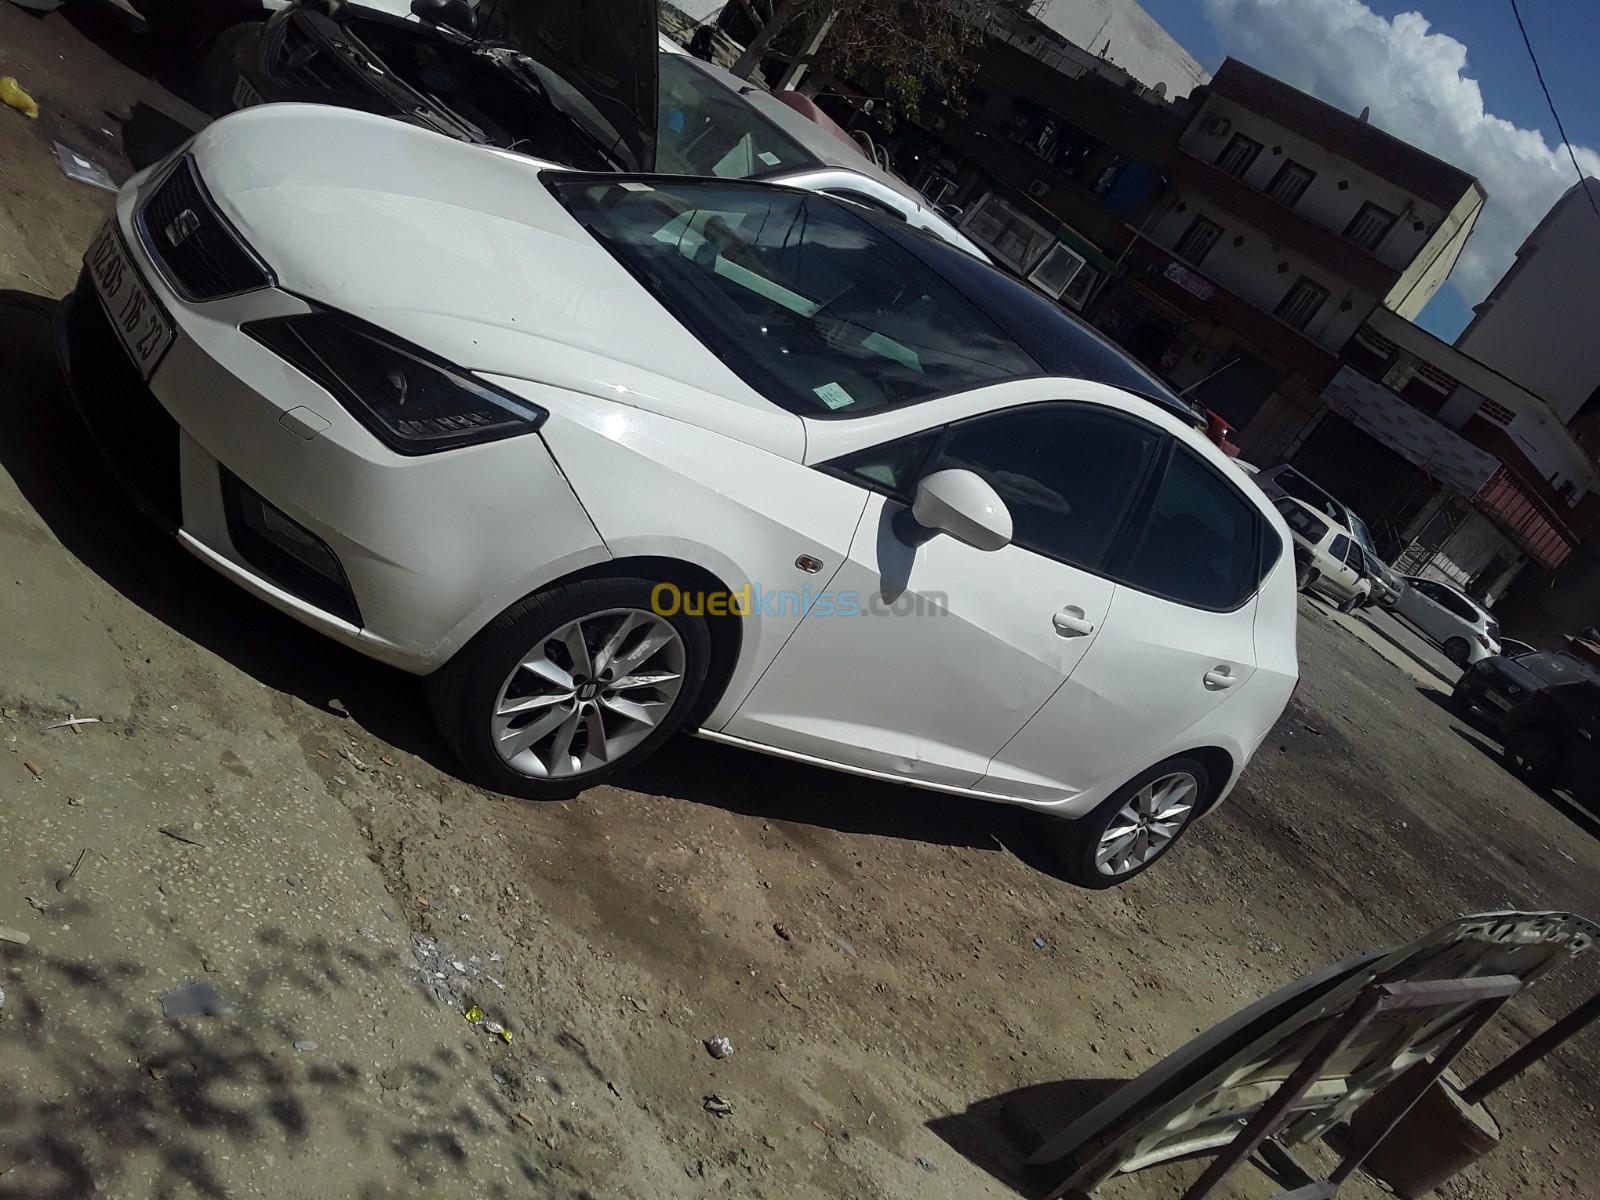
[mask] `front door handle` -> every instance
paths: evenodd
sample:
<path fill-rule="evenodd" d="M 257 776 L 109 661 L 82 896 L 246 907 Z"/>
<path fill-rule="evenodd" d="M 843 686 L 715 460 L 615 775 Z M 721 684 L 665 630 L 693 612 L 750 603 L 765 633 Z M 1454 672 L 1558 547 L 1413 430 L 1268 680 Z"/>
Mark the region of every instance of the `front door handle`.
<path fill-rule="evenodd" d="M 1087 619 L 1084 610 L 1077 606 L 1067 606 L 1055 613 L 1052 619 L 1054 628 L 1059 635 L 1065 637 L 1086 636 L 1095 630 L 1095 623 Z"/>
<path fill-rule="evenodd" d="M 1232 674 L 1230 668 L 1224 665 L 1219 665 L 1206 673 L 1203 677 L 1203 682 L 1208 690 L 1223 690 L 1234 686 L 1238 681 Z"/>

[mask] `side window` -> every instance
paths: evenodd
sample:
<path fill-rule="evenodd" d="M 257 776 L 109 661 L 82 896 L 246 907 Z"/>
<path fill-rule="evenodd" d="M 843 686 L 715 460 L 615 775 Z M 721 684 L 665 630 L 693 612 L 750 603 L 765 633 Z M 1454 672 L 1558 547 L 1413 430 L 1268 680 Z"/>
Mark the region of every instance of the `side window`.
<path fill-rule="evenodd" d="M 1440 603 L 1454 615 L 1461 619 L 1475 624 L 1478 619 L 1477 613 L 1459 596 L 1449 589 L 1441 588 L 1439 597 Z"/>
<path fill-rule="evenodd" d="M 934 430 L 845 455 L 824 465 L 824 469 L 870 488 L 904 499 L 909 499 L 920 476 L 923 463 L 938 437 L 940 431 Z"/>
<path fill-rule="evenodd" d="M 1329 546 L 1328 551 L 1329 556 L 1340 562 L 1348 562 L 1348 555 L 1351 548 L 1351 543 L 1347 536 L 1341 534 L 1334 537 Z"/>
<path fill-rule="evenodd" d="M 1172 459 L 1153 502 L 1144 534 L 1128 560 L 1113 573 L 1126 584 L 1192 607 L 1214 610 L 1233 610 L 1253 593 L 1264 571 L 1274 563 L 1281 548 L 1255 508 L 1198 457 L 1180 448 Z"/>
<path fill-rule="evenodd" d="M 954 426 L 926 470 L 965 468 L 976 472 L 992 485 L 1011 510 L 1016 545 L 1092 570 L 1099 569 L 1143 483 L 1162 436 L 1153 428 L 1115 414 L 1069 405 L 1043 405 L 993 414 Z"/>

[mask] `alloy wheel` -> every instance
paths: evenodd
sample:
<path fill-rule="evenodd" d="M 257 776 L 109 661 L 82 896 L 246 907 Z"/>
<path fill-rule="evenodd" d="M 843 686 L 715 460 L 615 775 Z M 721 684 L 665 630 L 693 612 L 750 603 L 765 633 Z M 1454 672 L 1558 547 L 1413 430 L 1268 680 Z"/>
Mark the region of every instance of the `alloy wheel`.
<path fill-rule="evenodd" d="M 1199 796 L 1199 783 L 1192 774 L 1180 771 L 1154 779 L 1135 792 L 1113 818 L 1101 836 L 1095 852 L 1095 864 L 1101 875 L 1120 876 L 1146 864 L 1162 853 L 1177 837 L 1190 817 Z"/>
<path fill-rule="evenodd" d="M 553 779 L 577 777 L 616 761 L 643 742 L 673 709 L 683 686 L 686 658 L 684 642 L 670 621 L 642 609 L 616 608 L 596 612 L 561 625 L 523 655 L 501 686 L 491 719 L 491 740 L 502 760 L 514 770 L 534 778 Z"/>

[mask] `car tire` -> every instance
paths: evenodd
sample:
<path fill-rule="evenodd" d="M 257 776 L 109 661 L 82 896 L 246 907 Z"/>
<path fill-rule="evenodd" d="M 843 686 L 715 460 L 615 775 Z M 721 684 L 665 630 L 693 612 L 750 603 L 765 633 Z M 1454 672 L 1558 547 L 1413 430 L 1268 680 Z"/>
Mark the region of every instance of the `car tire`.
<path fill-rule="evenodd" d="M 264 25 L 260 20 L 249 20 L 223 29 L 206 43 L 197 77 L 201 106 L 213 116 L 220 117 L 235 110 L 234 95 L 236 86 L 244 68 L 253 60 Z"/>
<path fill-rule="evenodd" d="M 1553 786 L 1559 774 L 1561 753 L 1559 741 L 1547 731 L 1536 728 L 1521 728 L 1510 733 L 1505 740 L 1503 755 L 1509 769 L 1531 787 L 1537 790 Z"/>
<path fill-rule="evenodd" d="M 710 634 L 704 619 L 679 613 L 669 617 L 653 612 L 650 600 L 656 582 L 635 578 L 599 578 L 568 583 L 528 597 L 501 615 L 425 682 L 429 704 L 441 734 L 474 779 L 495 790 L 531 799 L 564 799 L 621 775 L 644 761 L 682 726 L 705 684 L 711 656 Z M 638 656 L 638 674 L 614 675 L 616 658 Z"/>
<path fill-rule="evenodd" d="M 1306 573 L 1304 581 L 1300 586 L 1300 590 L 1304 592 L 1309 592 L 1310 590 L 1320 578 L 1320 572 L 1313 568 Z"/>
<path fill-rule="evenodd" d="M 1342 613 L 1352 613 L 1362 605 L 1364 601 L 1364 597 L 1358 593 L 1338 603 L 1338 610 Z"/>
<path fill-rule="evenodd" d="M 1443 653 L 1454 664 L 1460 667 L 1466 667 L 1470 661 L 1470 646 L 1464 638 L 1454 637 L 1447 640 L 1443 645 Z"/>
<path fill-rule="evenodd" d="M 1153 766 L 1121 787 L 1090 813 L 1078 819 L 1048 818 L 1045 833 L 1063 876 L 1080 887 L 1097 890 L 1119 885 L 1143 872 L 1171 850 L 1212 795 L 1210 777 L 1204 765 L 1194 758 L 1178 756 Z M 1122 861 L 1112 846 L 1120 843 L 1122 838 L 1113 838 L 1114 831 L 1133 832 L 1134 841 L 1128 845 L 1131 857 Z M 1151 806 L 1185 804 L 1184 811 L 1165 823 L 1151 820 L 1163 810 Z M 1159 845 L 1150 845 L 1152 831 L 1161 824 L 1174 826 Z M 1183 790 L 1162 800 L 1162 788 L 1170 780 Z M 1142 835 L 1146 849 L 1141 858 L 1136 848 Z"/>

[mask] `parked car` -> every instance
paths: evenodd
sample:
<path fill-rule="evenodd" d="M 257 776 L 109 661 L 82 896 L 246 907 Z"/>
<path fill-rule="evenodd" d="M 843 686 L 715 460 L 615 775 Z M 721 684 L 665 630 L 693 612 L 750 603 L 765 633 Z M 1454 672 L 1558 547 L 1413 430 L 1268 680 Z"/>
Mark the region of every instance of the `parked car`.
<path fill-rule="evenodd" d="M 1319 592 L 1333 600 L 1341 611 L 1350 612 L 1366 603 L 1371 593 L 1372 583 L 1363 573 L 1361 553 L 1347 531 L 1304 502 L 1283 495 L 1275 503 L 1300 551 L 1301 568 L 1298 578 L 1300 588 Z"/>
<path fill-rule="evenodd" d="M 1144 870 L 1228 791 L 1286 704 L 1297 676 L 1292 568 L 1283 521 L 1202 436 L 1136 392 L 1150 385 L 1144 371 L 1042 297 L 972 256 L 844 200 L 752 182 L 570 172 L 448 139 L 399 121 L 327 106 L 268 105 L 214 122 L 183 153 L 130 179 L 59 316 L 59 342 L 72 393 L 111 464 L 145 509 L 218 573 L 330 638 L 422 677 L 444 738 L 483 784 L 528 797 L 566 797 L 639 764 L 677 729 L 810 763 L 1070 818 L 1045 827 L 1071 878 L 1106 887 Z"/>
<path fill-rule="evenodd" d="M 1488 612 L 1464 593 L 1444 583 L 1408 575 L 1405 579 L 1407 585 L 1393 611 L 1441 647 L 1448 659 L 1462 667 L 1500 653 L 1498 624 Z"/>
<path fill-rule="evenodd" d="M 909 185 L 875 163 L 854 142 L 801 113 L 780 96 L 720 68 L 693 58 L 665 36 L 661 37 L 660 104 L 656 169 L 664 172 L 732 178 L 756 178 L 822 192 L 858 203 L 925 231 L 988 262 L 987 254 Z"/>
<path fill-rule="evenodd" d="M 1535 692 L 1547 687 L 1574 681 L 1600 682 L 1600 670 L 1566 653 L 1531 651 L 1516 657 L 1505 653 L 1478 661 L 1463 672 L 1452 693 L 1452 705 L 1464 715 L 1479 710 L 1497 718 Z"/>
<path fill-rule="evenodd" d="M 1290 496 L 1305 503 L 1347 530 L 1365 553 L 1367 571 L 1374 581 L 1374 601 L 1392 608 L 1404 586 L 1403 578 L 1384 562 L 1364 521 L 1359 515 L 1302 473 L 1287 464 L 1280 464 L 1255 473 L 1256 482 L 1269 497 Z"/>
<path fill-rule="evenodd" d="M 1237 458 L 1240 453 L 1235 429 L 1224 417 L 1209 408 L 1202 408 L 1206 421 L 1206 434 L 1229 458 Z"/>
<path fill-rule="evenodd" d="M 1578 802 L 1593 807 L 1600 798 L 1600 739 L 1600 683 L 1589 677 L 1556 683 L 1536 691 L 1505 713 L 1498 726 L 1507 766 L 1534 789 L 1559 788 L 1568 790 Z"/>
<path fill-rule="evenodd" d="M 1362 559 L 1362 573 L 1369 581 L 1371 590 L 1370 603 L 1378 604 L 1385 608 L 1392 609 L 1398 601 L 1405 586 L 1403 579 L 1356 539 L 1356 544 Z"/>

